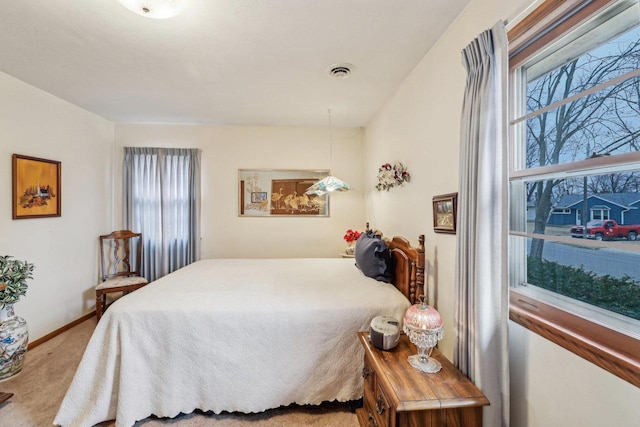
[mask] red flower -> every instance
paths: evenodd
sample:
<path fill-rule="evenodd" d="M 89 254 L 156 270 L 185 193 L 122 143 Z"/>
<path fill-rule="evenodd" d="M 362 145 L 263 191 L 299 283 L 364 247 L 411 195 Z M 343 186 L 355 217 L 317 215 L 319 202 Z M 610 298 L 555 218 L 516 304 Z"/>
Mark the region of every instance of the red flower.
<path fill-rule="evenodd" d="M 356 230 L 348 229 L 343 237 L 344 240 L 350 243 L 355 241 L 361 236 L 360 232 Z"/>

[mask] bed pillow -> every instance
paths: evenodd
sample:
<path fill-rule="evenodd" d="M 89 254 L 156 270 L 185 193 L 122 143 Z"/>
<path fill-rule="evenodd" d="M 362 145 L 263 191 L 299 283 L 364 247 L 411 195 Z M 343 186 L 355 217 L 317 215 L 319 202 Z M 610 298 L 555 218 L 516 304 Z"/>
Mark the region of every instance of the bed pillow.
<path fill-rule="evenodd" d="M 380 281 L 391 283 L 393 278 L 392 258 L 389 249 L 379 235 L 375 235 L 373 231 L 364 232 L 357 241 L 355 248 L 355 256 L 356 266 L 367 276 Z"/>

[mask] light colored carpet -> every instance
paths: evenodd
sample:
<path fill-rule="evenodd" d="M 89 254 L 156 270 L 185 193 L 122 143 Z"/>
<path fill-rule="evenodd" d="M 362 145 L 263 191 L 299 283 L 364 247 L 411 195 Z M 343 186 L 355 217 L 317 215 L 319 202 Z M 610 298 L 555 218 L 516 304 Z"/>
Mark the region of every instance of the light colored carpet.
<path fill-rule="evenodd" d="M 94 317 L 84 322 L 28 352 L 23 370 L 19 375 L 0 383 L 0 391 L 15 393 L 13 397 L 0 405 L 0 427 L 38 427 L 51 426 L 55 415 L 74 374 L 89 339 L 95 327 L 96 321 Z M 325 427 L 358 427 L 357 417 L 346 404 L 329 403 L 318 406 L 293 406 L 276 409 L 257 414 L 247 414 L 225 413 L 218 415 L 211 413 L 198 411 L 171 419 L 150 417 L 135 424 L 140 427 L 151 427 L 167 425 L 186 427 L 212 426 L 217 427 L 276 427 L 310 426 Z M 114 421 L 100 423 L 99 427 L 114 427 Z"/>

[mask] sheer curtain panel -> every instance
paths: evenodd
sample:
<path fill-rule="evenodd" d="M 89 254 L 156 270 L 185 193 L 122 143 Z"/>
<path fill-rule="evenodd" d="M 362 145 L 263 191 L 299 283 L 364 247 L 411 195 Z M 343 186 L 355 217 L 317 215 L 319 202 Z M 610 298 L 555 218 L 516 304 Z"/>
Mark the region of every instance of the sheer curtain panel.
<path fill-rule="evenodd" d="M 133 147 L 125 147 L 124 168 L 124 227 L 143 234 L 143 274 L 150 282 L 195 261 L 200 258 L 200 165 L 201 151 L 197 149 L 176 149 Z"/>
<path fill-rule="evenodd" d="M 507 79 L 508 73 L 507 40 L 503 22 L 484 32 L 465 48 L 462 54 L 467 76 L 461 123 L 460 172 L 457 244 L 454 364 L 480 388 L 490 401 L 490 406 L 484 409 L 484 426 L 506 427 L 509 423 L 509 390 L 507 333 L 508 311 L 508 289 L 506 269 L 507 239 L 507 165 L 506 161 L 507 115 Z"/>

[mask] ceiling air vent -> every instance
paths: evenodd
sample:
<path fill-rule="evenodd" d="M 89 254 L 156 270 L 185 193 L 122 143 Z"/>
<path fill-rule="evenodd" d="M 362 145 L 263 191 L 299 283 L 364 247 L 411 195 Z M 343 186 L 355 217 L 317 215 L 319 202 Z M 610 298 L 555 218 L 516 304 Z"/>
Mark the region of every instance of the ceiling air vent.
<path fill-rule="evenodd" d="M 350 64 L 343 63 L 341 64 L 337 64 L 331 65 L 328 69 L 328 74 L 333 77 L 339 79 L 346 78 L 350 76 L 354 67 Z"/>

